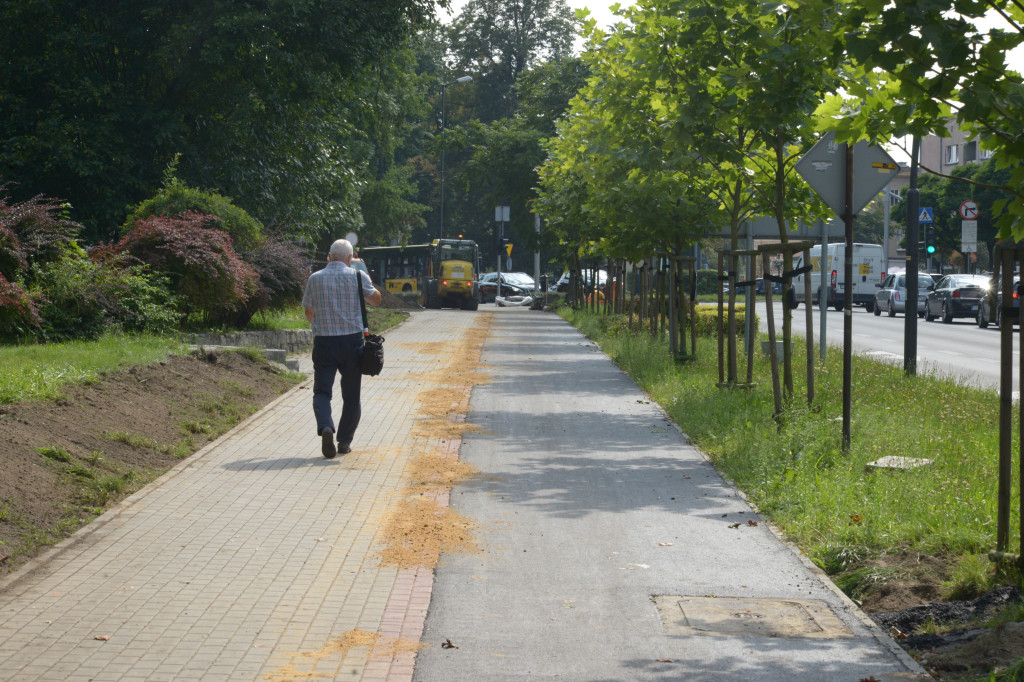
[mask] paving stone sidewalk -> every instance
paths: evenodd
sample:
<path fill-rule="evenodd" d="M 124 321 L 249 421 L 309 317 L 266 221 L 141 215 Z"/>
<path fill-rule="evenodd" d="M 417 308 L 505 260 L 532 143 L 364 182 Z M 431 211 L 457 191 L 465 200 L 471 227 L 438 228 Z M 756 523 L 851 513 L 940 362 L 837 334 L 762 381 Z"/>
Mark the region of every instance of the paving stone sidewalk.
<path fill-rule="evenodd" d="M 0 582 L 0 680 L 278 680 L 314 678 L 363 680 L 410 679 L 413 654 L 395 647 L 389 655 L 368 655 L 368 646 L 338 644 L 347 633 L 364 632 L 404 641 L 418 642 L 430 595 L 431 571 L 380 566 L 380 525 L 403 483 L 403 469 L 419 445 L 412 434 L 424 375 L 450 359 L 435 350 L 479 321 L 479 317 L 453 310 L 416 314 L 387 335 L 387 367 L 380 377 L 364 379 L 362 420 L 351 454 L 329 461 L 321 456 L 311 406 L 311 381 L 300 385 L 36 561 Z"/>

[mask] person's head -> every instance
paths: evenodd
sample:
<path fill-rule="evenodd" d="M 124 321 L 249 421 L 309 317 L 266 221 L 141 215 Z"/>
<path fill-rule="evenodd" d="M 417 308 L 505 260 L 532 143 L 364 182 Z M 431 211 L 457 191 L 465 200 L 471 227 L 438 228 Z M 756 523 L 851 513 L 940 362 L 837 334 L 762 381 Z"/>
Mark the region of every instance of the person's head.
<path fill-rule="evenodd" d="M 328 261 L 339 261 L 349 263 L 353 255 L 353 248 L 351 243 L 344 239 L 339 239 L 332 243 L 328 256 Z"/>

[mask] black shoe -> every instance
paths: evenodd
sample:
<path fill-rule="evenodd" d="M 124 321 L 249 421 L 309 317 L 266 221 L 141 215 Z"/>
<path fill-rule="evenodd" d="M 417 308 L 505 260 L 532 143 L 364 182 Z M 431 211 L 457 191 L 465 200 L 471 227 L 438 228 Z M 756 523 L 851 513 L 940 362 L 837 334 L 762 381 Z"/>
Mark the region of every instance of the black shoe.
<path fill-rule="evenodd" d="M 336 456 L 337 452 L 334 443 L 334 433 L 330 430 L 326 429 L 321 433 L 322 443 L 322 453 L 325 458 L 332 459 Z"/>
<path fill-rule="evenodd" d="M 338 453 L 343 454 L 347 454 L 351 452 L 350 443 L 343 443 L 339 442 L 337 448 Z"/>

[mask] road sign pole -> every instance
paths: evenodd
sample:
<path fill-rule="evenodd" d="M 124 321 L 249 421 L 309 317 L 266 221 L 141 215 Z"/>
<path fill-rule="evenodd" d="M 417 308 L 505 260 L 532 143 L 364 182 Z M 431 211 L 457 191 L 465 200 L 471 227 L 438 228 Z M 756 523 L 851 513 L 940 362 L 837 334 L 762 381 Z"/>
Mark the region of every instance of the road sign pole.
<path fill-rule="evenodd" d="M 852 319 L 853 265 L 853 241 L 854 213 L 852 209 L 853 201 L 854 145 L 846 144 L 845 149 L 845 195 L 843 217 L 846 232 L 845 239 L 844 275 L 845 279 L 844 296 L 844 340 L 843 363 L 843 421 L 842 428 L 843 450 L 848 452 L 851 445 L 852 368 Z"/>
<path fill-rule="evenodd" d="M 920 198 L 917 186 L 918 160 L 920 140 L 915 135 L 912 145 L 910 182 L 907 197 L 906 276 L 908 302 L 905 315 L 904 360 L 904 373 L 910 376 L 916 375 L 917 331 L 918 316 L 910 313 L 910 301 L 916 302 L 918 298 L 919 255 L 917 246 L 919 237 Z"/>

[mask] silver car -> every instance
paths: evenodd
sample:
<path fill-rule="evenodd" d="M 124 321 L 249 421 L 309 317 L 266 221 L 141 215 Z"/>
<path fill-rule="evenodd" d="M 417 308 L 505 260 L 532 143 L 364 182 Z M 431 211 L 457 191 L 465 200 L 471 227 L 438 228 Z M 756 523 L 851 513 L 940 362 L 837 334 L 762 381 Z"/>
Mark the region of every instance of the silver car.
<path fill-rule="evenodd" d="M 905 313 L 907 308 L 907 293 L 906 289 L 907 277 L 904 273 L 886 275 L 875 295 L 874 315 L 879 316 L 884 309 L 890 317 L 894 317 L 897 313 Z M 934 286 L 934 281 L 928 274 L 918 274 L 918 296 L 917 313 L 919 317 L 925 316 L 927 293 Z"/>

